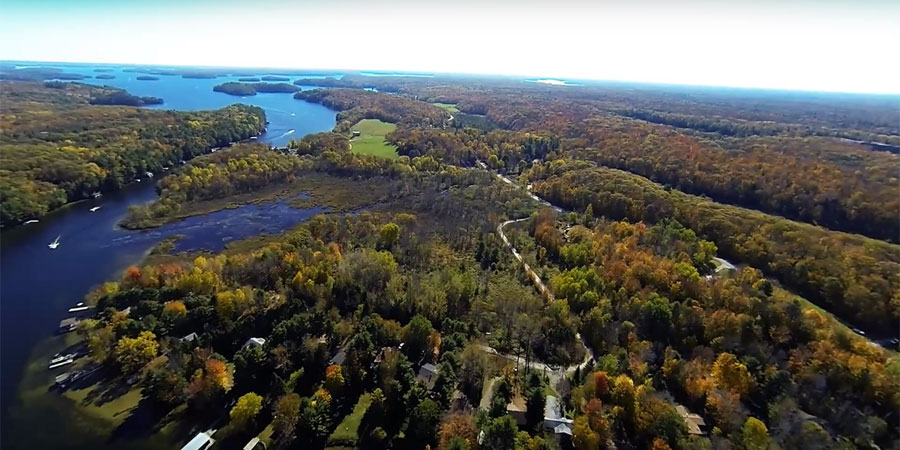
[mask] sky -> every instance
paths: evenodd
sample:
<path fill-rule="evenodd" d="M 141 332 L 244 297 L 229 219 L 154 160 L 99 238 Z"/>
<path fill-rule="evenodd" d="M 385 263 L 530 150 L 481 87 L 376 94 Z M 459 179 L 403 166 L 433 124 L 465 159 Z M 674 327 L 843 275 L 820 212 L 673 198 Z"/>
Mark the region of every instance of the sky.
<path fill-rule="evenodd" d="M 593 1 L 465 0 L 437 1 L 332 0 L 328 1 L 136 0 L 1 0 L 0 5 L 0 60 L 12 60 L 169 65 L 190 65 L 404 71 L 510 75 L 536 77 L 870 93 L 900 93 L 900 0 L 781 0 Z"/>

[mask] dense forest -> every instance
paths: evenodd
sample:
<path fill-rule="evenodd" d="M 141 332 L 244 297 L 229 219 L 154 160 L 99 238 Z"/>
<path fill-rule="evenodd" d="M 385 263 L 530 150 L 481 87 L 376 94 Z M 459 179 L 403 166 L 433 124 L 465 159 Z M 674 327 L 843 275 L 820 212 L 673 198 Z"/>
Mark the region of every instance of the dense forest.
<path fill-rule="evenodd" d="M 633 172 L 690 193 L 705 194 L 718 201 L 749 207 L 841 230 L 893 241 L 900 239 L 900 187 L 895 169 L 900 165 L 900 156 L 862 149 L 856 144 L 839 143 L 819 138 L 752 139 L 740 142 L 741 152 L 728 151 L 714 142 L 695 138 L 660 126 L 628 120 L 600 118 L 591 123 L 586 136 L 586 149 L 573 149 L 572 156 Z M 848 161 L 829 161 L 822 157 L 829 147 Z"/>
<path fill-rule="evenodd" d="M 133 96 L 118 90 L 67 83 L 51 84 L 4 82 L 0 87 L 0 172 L 0 223 L 5 226 L 36 218 L 68 202 L 88 197 L 93 193 L 115 190 L 148 172 L 158 172 L 211 150 L 260 134 L 265 125 L 265 115 L 260 108 L 236 105 L 216 111 L 188 113 L 90 105 L 97 99 L 126 99 Z"/>
<path fill-rule="evenodd" d="M 455 103 L 462 112 L 491 115 L 507 127 L 532 126 L 515 119 L 549 117 L 551 110 L 542 113 L 533 109 L 539 104 L 542 108 L 561 109 L 551 112 L 573 118 L 580 110 L 589 109 L 595 114 L 603 113 L 620 115 L 673 126 L 736 136 L 766 135 L 809 136 L 829 136 L 900 145 L 900 124 L 896 119 L 897 96 L 775 91 L 744 89 L 662 86 L 620 83 L 586 82 L 579 86 L 554 87 L 514 80 L 470 78 L 463 77 L 433 78 L 395 76 L 371 77 L 349 74 L 340 79 L 328 78 L 297 80 L 305 85 L 350 88 L 372 88 L 432 102 Z"/>
<path fill-rule="evenodd" d="M 239 448 L 258 435 L 270 449 L 331 448 L 474 450 L 638 449 L 659 450 L 896 448 L 900 435 L 900 357 L 834 318 L 881 336 L 897 336 L 900 316 L 900 263 L 897 155 L 837 139 L 858 133 L 861 139 L 889 143 L 900 134 L 888 98 L 613 86 L 542 86 L 503 79 L 368 77 L 350 75 L 320 82 L 334 88 L 297 92 L 294 97 L 340 110 L 334 132 L 309 135 L 280 149 L 247 143 L 190 160 L 159 181 L 160 199 L 131 211 L 126 226 L 153 226 L 198 205 L 302 186 L 305 179 L 328 179 L 327 189 L 345 192 L 332 212 L 315 217 L 282 234 L 239 241 L 219 254 L 157 255 L 86 295 L 98 313 L 77 329 L 106 382 L 134 381 L 144 404 L 163 417 L 204 427 L 215 422 L 217 446 Z M 1 168 L 19 161 L 4 179 L 39 180 L 17 145 L 53 147 L 64 140 L 86 162 L 98 144 L 124 139 L 157 139 L 162 155 L 179 148 L 147 127 L 127 135 L 132 119 L 174 126 L 204 117 L 209 128 L 224 113 L 240 131 L 258 132 L 262 116 L 246 106 L 203 114 L 92 106 L 76 84 L 53 90 L 29 84 L 3 104 L 4 139 Z M 398 125 L 386 138 L 401 156 L 391 160 L 352 153 L 352 126 L 363 119 L 378 119 Z M 35 104 L 51 104 L 66 114 L 51 132 L 34 119 Z M 469 127 L 432 102 L 451 105 L 491 126 Z M 103 116 L 105 123 L 80 126 L 87 118 Z M 718 257 L 729 259 L 739 267 L 730 270 Z"/>
<path fill-rule="evenodd" d="M 230 95 L 241 96 L 250 96 L 255 95 L 259 92 L 266 93 L 292 93 L 297 92 L 301 89 L 291 84 L 285 83 L 271 83 L 261 82 L 255 83 L 233 82 L 227 82 L 213 87 L 214 92 L 222 92 Z"/>
<path fill-rule="evenodd" d="M 643 175 L 693 194 L 706 195 L 718 201 L 756 209 L 828 227 L 895 242 L 900 241 L 900 186 L 895 169 L 900 162 L 900 156 L 873 150 L 861 144 L 804 132 L 742 132 L 704 133 L 678 129 L 633 118 L 633 111 L 615 107 L 625 100 L 621 92 L 592 87 L 575 87 L 561 91 L 546 87 L 486 88 L 483 84 L 473 85 L 393 77 L 365 81 L 399 94 L 380 97 L 413 101 L 410 97 L 456 104 L 463 113 L 481 114 L 500 127 L 517 131 L 556 135 L 562 145 L 554 153 L 581 159 L 588 159 Z M 739 104 L 722 121 L 738 125 L 747 120 L 777 119 L 788 111 L 796 111 L 797 117 L 783 118 L 788 124 L 804 120 L 803 115 L 825 104 L 844 115 L 828 110 L 826 118 L 803 123 L 871 130 L 900 139 L 895 118 L 896 109 L 890 98 L 847 98 L 835 95 L 833 105 L 814 95 L 785 105 L 786 100 L 774 100 L 771 109 L 786 108 L 776 115 L 753 111 L 763 100 L 749 95 L 730 99 Z M 694 96 L 683 109 L 722 114 L 729 103 L 718 103 L 719 97 L 710 94 Z M 631 103 L 657 108 L 676 108 L 672 92 L 655 97 L 639 90 Z M 377 95 L 356 89 L 340 89 L 296 94 L 311 97 L 356 97 L 356 102 Z M 361 83 L 351 76 L 340 80 L 346 86 Z M 336 109 L 347 108 L 348 101 L 332 102 Z"/>
<path fill-rule="evenodd" d="M 272 241 L 242 251 L 128 269 L 120 281 L 104 285 L 88 297 L 103 312 L 80 326 L 93 356 L 125 376 L 139 375 L 146 398 L 164 412 L 186 403 L 186 415 L 197 421 L 230 404 L 229 422 L 215 437 L 237 447 L 264 428 L 271 428 L 270 448 L 319 448 L 338 445 L 377 448 L 553 449 L 573 445 L 580 450 L 628 444 L 636 448 L 831 448 L 890 444 L 896 436 L 900 362 L 775 288 L 759 271 L 747 267 L 732 275 L 711 273 L 716 246 L 671 219 L 653 225 L 541 210 L 519 189 L 501 182 L 485 170 L 442 165 L 432 160 L 402 173 L 395 197 L 361 214 L 319 216 Z M 204 177 L 197 169 L 218 171 L 236 187 L 255 178 L 247 173 L 258 159 L 276 178 L 290 158 L 312 164 L 308 171 L 331 171 L 354 183 L 356 157 L 339 149 L 295 155 L 253 145 L 200 158 L 162 181 L 163 186 Z M 523 228 L 508 231 L 519 250 L 549 282 L 553 296 L 540 297 L 493 227 L 506 217 L 529 217 Z M 544 416 L 547 403 L 559 401 L 573 436 L 556 435 Z M 710 428 L 692 434 L 678 406 L 702 414 Z M 535 370 L 535 360 L 562 365 L 570 369 Z M 496 354 L 523 355 L 518 367 Z M 218 195 L 204 185 L 193 196 Z M 351 432 L 343 428 L 349 417 L 356 421 Z"/>
<path fill-rule="evenodd" d="M 17 68 L 13 66 L 0 65 L 0 80 L 31 81 L 56 80 L 80 80 L 91 77 L 78 74 L 65 72 L 59 68 L 39 67 L 31 67 Z"/>
<path fill-rule="evenodd" d="M 118 91 L 110 93 L 93 95 L 89 102 L 91 105 L 111 105 L 134 106 L 156 105 L 161 104 L 164 102 L 161 98 L 149 96 L 135 96 L 123 91 Z"/>
<path fill-rule="evenodd" d="M 386 122 L 409 126 L 432 127 L 442 125 L 448 117 L 447 113 L 436 106 L 404 97 L 381 95 L 369 91 L 345 89 L 329 90 L 315 90 L 297 92 L 293 97 L 303 100 L 322 104 L 328 107 L 339 111 L 335 131 L 348 132 L 353 125 L 363 119 L 377 119 Z"/>
<path fill-rule="evenodd" d="M 860 327 L 887 335 L 897 334 L 900 309 L 900 246 L 824 229 L 737 207 L 724 205 L 669 189 L 638 176 L 607 168 L 584 168 L 584 162 L 557 160 L 547 166 L 537 165 L 527 173 L 537 194 L 555 203 L 581 212 L 588 208 L 610 218 L 652 223 L 668 218 L 674 219 L 716 243 L 726 256 L 761 269 L 777 277 L 787 285 L 794 286 L 829 310 L 847 318 Z"/>

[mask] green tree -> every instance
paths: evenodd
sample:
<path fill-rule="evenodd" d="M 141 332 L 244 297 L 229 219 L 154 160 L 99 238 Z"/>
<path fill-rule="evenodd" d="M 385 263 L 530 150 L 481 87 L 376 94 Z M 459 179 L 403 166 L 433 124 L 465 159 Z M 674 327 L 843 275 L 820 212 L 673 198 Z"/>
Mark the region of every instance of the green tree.
<path fill-rule="evenodd" d="M 238 351 L 234 358 L 235 372 L 235 382 L 238 389 L 244 391 L 253 391 L 265 389 L 267 385 L 267 381 L 271 373 L 266 364 L 266 354 L 261 347 L 253 345 L 244 347 Z"/>
<path fill-rule="evenodd" d="M 416 441 L 420 449 L 426 445 L 434 446 L 435 442 L 435 437 L 437 433 L 437 428 L 440 421 L 441 409 L 437 403 L 430 399 L 424 399 L 411 413 L 409 427 L 412 436 Z"/>
<path fill-rule="evenodd" d="M 135 338 L 124 337 L 119 340 L 114 351 L 116 361 L 121 367 L 123 372 L 127 374 L 135 373 L 157 356 L 159 344 L 156 340 L 155 334 L 149 331 L 143 331 Z"/>
<path fill-rule="evenodd" d="M 281 397 L 276 404 L 272 424 L 275 431 L 279 436 L 279 440 L 291 440 L 294 435 L 297 423 L 299 419 L 301 403 L 301 397 L 295 393 L 290 393 Z"/>
<path fill-rule="evenodd" d="M 428 347 L 428 338 L 434 329 L 430 321 L 422 315 L 415 315 L 406 327 L 404 334 L 405 350 L 411 361 L 418 361 L 422 359 Z"/>
<path fill-rule="evenodd" d="M 396 224 L 392 222 L 385 224 L 381 227 L 379 235 L 379 243 L 382 248 L 391 249 L 399 239 L 400 233 L 400 227 Z"/>
<path fill-rule="evenodd" d="M 713 365 L 711 373 L 713 377 L 721 388 L 732 392 L 741 397 L 746 396 L 752 387 L 753 380 L 746 366 L 738 360 L 736 356 L 730 353 L 725 352 L 720 354 Z"/>
<path fill-rule="evenodd" d="M 484 438 L 482 448 L 497 450 L 514 450 L 518 429 L 515 419 L 507 414 L 493 419 L 484 428 Z"/>
<path fill-rule="evenodd" d="M 143 390 L 143 394 L 154 401 L 164 405 L 175 405 L 184 401 L 184 392 L 187 382 L 184 376 L 178 371 L 171 370 L 165 360 L 158 364 L 156 363 L 164 358 L 158 358 L 149 365 L 142 381 Z"/>
<path fill-rule="evenodd" d="M 291 373 L 288 379 L 285 384 L 285 392 L 296 392 L 300 386 L 300 382 L 303 377 L 305 372 L 304 368 L 301 368 Z"/>
<path fill-rule="evenodd" d="M 528 388 L 526 402 L 526 418 L 529 428 L 536 430 L 540 430 L 544 415 L 546 403 L 546 398 L 541 380 L 536 373 L 532 372 L 528 378 Z"/>
<path fill-rule="evenodd" d="M 769 445 L 768 429 L 764 423 L 754 417 L 749 417 L 744 424 L 742 428 L 742 439 L 745 450 L 766 450 Z"/>
<path fill-rule="evenodd" d="M 229 414 L 232 424 L 238 429 L 245 429 L 252 422 L 262 409 L 262 397 L 252 392 L 240 396 L 235 405 L 231 410 Z"/>
<path fill-rule="evenodd" d="M 573 444 L 577 450 L 598 450 L 600 446 L 600 439 L 597 433 L 592 430 L 589 425 L 587 416 L 582 415 L 577 417 L 575 420 L 573 430 Z"/>

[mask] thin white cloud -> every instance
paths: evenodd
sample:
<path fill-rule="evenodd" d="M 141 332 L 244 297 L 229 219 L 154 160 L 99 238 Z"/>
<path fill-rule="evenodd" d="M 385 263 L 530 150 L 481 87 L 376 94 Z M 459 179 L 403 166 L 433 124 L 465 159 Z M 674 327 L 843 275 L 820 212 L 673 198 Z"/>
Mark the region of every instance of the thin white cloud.
<path fill-rule="evenodd" d="M 900 58 L 896 58 L 898 7 L 892 2 L 873 6 L 821 2 L 792 4 L 777 3 L 731 4 L 727 2 L 663 3 L 644 2 L 628 7 L 609 2 L 507 2 L 492 4 L 469 2 L 365 2 L 341 1 L 326 4 L 298 2 L 183 7 L 166 3 L 156 7 L 48 11 L 10 10 L 2 15 L 8 18 L 0 29 L 0 58 L 7 59 L 198 65 L 288 67 L 503 74 L 556 78 L 576 78 L 794 89 L 900 93 Z"/>

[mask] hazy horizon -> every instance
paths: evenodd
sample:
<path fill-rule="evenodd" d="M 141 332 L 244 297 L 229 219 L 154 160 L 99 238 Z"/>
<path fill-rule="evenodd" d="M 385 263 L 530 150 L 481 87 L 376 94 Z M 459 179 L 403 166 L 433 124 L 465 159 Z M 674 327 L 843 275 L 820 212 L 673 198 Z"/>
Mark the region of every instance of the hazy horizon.
<path fill-rule="evenodd" d="M 626 5 L 615 2 L 490 2 L 366 2 L 343 0 L 328 3 L 272 1 L 247 6 L 233 1 L 178 2 L 174 1 L 120 3 L 111 1 L 9 0 L 0 4 L 0 59 L 12 61 L 167 66 L 194 66 L 352 71 L 375 71 L 504 76 L 699 86 L 881 94 L 900 94 L 900 61 L 890 56 L 892 43 L 897 42 L 900 2 L 868 1 L 717 3 L 697 0 L 678 6 L 650 1 Z"/>

